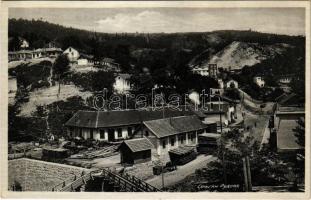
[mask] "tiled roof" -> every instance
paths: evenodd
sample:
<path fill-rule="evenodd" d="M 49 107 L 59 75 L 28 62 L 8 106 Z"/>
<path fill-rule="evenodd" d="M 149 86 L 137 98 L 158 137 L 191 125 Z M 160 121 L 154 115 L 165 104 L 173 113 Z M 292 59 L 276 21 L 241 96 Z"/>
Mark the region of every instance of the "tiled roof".
<path fill-rule="evenodd" d="M 145 126 L 157 136 L 155 137 L 161 138 L 165 137 L 182 133 L 194 131 L 202 129 L 207 128 L 207 125 L 204 124 L 194 115 L 190 116 L 183 116 L 160 119 L 148 121 L 144 121 Z"/>
<path fill-rule="evenodd" d="M 146 138 L 139 138 L 137 139 L 125 140 L 124 143 L 125 144 L 130 148 L 132 152 L 137 152 L 151 149 L 152 147 L 153 149 L 153 144 Z"/>
<path fill-rule="evenodd" d="M 113 111 L 79 111 L 71 118 L 65 123 L 66 126 L 81 127 L 91 128 L 112 127 L 130 125 L 139 124 L 145 121 L 160 119 L 164 117 L 173 117 L 187 115 L 193 115 L 193 112 L 189 111 L 175 111 L 165 107 L 164 111 L 161 109 L 153 111 L 151 110 L 135 110 Z"/>

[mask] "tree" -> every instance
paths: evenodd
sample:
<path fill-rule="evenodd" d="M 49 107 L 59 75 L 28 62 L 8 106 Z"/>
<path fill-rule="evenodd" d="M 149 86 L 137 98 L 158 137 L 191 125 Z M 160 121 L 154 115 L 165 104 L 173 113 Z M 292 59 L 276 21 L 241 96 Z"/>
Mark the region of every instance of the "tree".
<path fill-rule="evenodd" d="M 103 91 L 105 87 L 108 91 L 108 95 L 110 93 L 112 93 L 113 88 L 113 84 L 115 80 L 115 75 L 111 72 L 97 71 L 99 72 L 91 73 L 91 82 L 92 90 L 95 91 Z"/>
<path fill-rule="evenodd" d="M 16 51 L 20 50 L 21 43 L 18 37 L 17 36 L 13 36 L 15 37 L 12 37 L 12 39 L 10 39 L 8 44 L 9 48 L 9 51 Z"/>
<path fill-rule="evenodd" d="M 69 64 L 69 60 L 67 56 L 68 55 L 62 54 L 58 56 L 55 61 L 53 67 L 54 74 L 57 76 L 58 84 L 59 82 L 58 97 L 60 93 L 61 82 L 65 77 L 70 68 Z"/>
<path fill-rule="evenodd" d="M 296 143 L 300 145 L 300 146 L 304 148 L 305 146 L 305 122 L 303 118 L 299 118 L 297 122 L 297 128 L 296 126 L 293 130 L 295 133 L 295 135 L 297 139 L 296 138 Z"/>
<path fill-rule="evenodd" d="M 243 185 L 244 181 L 243 170 L 243 165 L 242 158 L 248 156 L 250 159 L 250 167 L 253 185 L 278 185 L 285 180 L 284 176 L 287 172 L 286 167 L 277 157 L 275 153 L 270 151 L 267 147 L 263 146 L 260 150 L 260 144 L 250 136 L 246 136 L 237 129 L 234 129 L 228 132 L 223 133 L 218 143 L 218 150 L 217 154 L 218 160 L 208 163 L 208 170 L 206 171 L 204 176 L 210 181 L 221 181 L 227 180 L 227 184 L 236 184 Z"/>

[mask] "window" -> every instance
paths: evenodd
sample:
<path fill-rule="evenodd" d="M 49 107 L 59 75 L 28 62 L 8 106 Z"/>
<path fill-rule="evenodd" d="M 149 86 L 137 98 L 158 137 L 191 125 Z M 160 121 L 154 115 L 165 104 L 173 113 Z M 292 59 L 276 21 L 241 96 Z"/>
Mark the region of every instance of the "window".
<path fill-rule="evenodd" d="M 145 132 L 145 136 L 147 136 L 148 138 L 149 134 L 148 130 L 147 129 Z"/>
<path fill-rule="evenodd" d="M 120 128 L 117 129 L 119 139 L 121 136 L 122 138 L 122 129 Z"/>
<path fill-rule="evenodd" d="M 100 139 L 105 139 L 105 131 L 104 130 L 100 130 Z"/>
<path fill-rule="evenodd" d="M 175 142 L 175 138 L 173 136 L 170 140 L 171 147 L 172 146 L 174 146 Z"/>
<path fill-rule="evenodd" d="M 191 135 L 193 134 L 189 133 L 187 134 L 188 136 L 188 140 L 192 139 L 191 138 Z"/>
<path fill-rule="evenodd" d="M 163 139 L 162 144 L 163 149 L 167 148 L 166 147 L 166 141 L 164 140 Z"/>
<path fill-rule="evenodd" d="M 128 136 L 131 136 L 132 134 L 132 127 L 128 127 L 127 131 L 128 129 Z"/>

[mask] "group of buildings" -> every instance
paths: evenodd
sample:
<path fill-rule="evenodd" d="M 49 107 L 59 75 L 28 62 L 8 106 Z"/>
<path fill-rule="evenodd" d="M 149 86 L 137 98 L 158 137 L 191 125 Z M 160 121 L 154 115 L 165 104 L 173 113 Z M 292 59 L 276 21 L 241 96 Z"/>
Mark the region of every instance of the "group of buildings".
<path fill-rule="evenodd" d="M 35 49 L 29 50 L 29 43 L 25 39 L 21 39 L 21 50 L 17 51 L 8 51 L 8 58 L 9 62 L 13 61 L 26 60 L 49 57 L 54 58 L 62 54 L 66 54 L 70 62 L 76 64 L 80 66 L 86 66 L 90 65 L 105 66 L 105 70 L 120 72 L 120 67 L 118 63 L 114 59 L 110 58 L 105 58 L 95 61 L 93 55 L 89 55 L 72 47 L 69 47 L 63 51 L 55 42 L 51 42 L 46 45 L 42 48 Z"/>
<path fill-rule="evenodd" d="M 45 48 L 34 49 L 34 50 L 23 49 L 19 51 L 12 51 L 8 52 L 8 58 L 9 62 L 14 61 L 29 60 L 43 58 L 55 58 L 60 55 L 63 54 L 67 55 L 69 61 L 70 61 L 71 65 L 76 67 L 83 66 L 81 67 L 88 66 L 95 66 L 103 71 L 110 71 L 116 73 L 115 81 L 113 87 L 116 92 L 121 94 L 125 94 L 129 92 L 131 88 L 130 78 L 131 76 L 130 74 L 126 74 L 120 73 L 121 71 L 120 66 L 114 59 L 110 58 L 103 58 L 99 60 L 94 60 L 94 56 L 86 54 L 72 47 L 68 47 L 64 52 L 62 49 L 55 46 L 49 43 Z M 23 43 L 21 47 L 25 48 L 29 48 L 27 41 L 23 40 Z"/>
<path fill-rule="evenodd" d="M 85 111 L 81 110 L 74 114 L 73 117 L 66 122 L 67 132 L 68 136 L 73 138 L 77 137 L 115 143 L 122 142 L 120 147 L 121 157 L 121 161 L 131 164 L 148 161 L 153 155 L 162 157 L 166 157 L 173 152 L 181 152 L 177 149 L 182 149 L 186 155 L 185 148 L 192 152 L 198 145 L 198 139 L 200 135 L 208 133 L 212 140 L 221 135 L 216 128 L 219 126 L 219 117 L 221 113 L 225 121 L 227 115 L 222 111 L 211 110 L 205 112 L 188 107 L 185 107 L 181 110 L 173 110 L 168 107 L 163 107 L 165 108 L 154 110 L 152 108 L 145 110 L 133 110 L 111 111 Z"/>

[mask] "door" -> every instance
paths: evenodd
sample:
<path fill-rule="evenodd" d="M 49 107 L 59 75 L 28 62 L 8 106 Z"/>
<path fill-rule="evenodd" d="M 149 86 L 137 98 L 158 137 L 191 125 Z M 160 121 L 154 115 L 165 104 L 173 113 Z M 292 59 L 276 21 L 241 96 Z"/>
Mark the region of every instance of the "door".
<path fill-rule="evenodd" d="M 115 139 L 115 133 L 114 129 L 108 129 L 108 141 L 114 141 Z"/>

